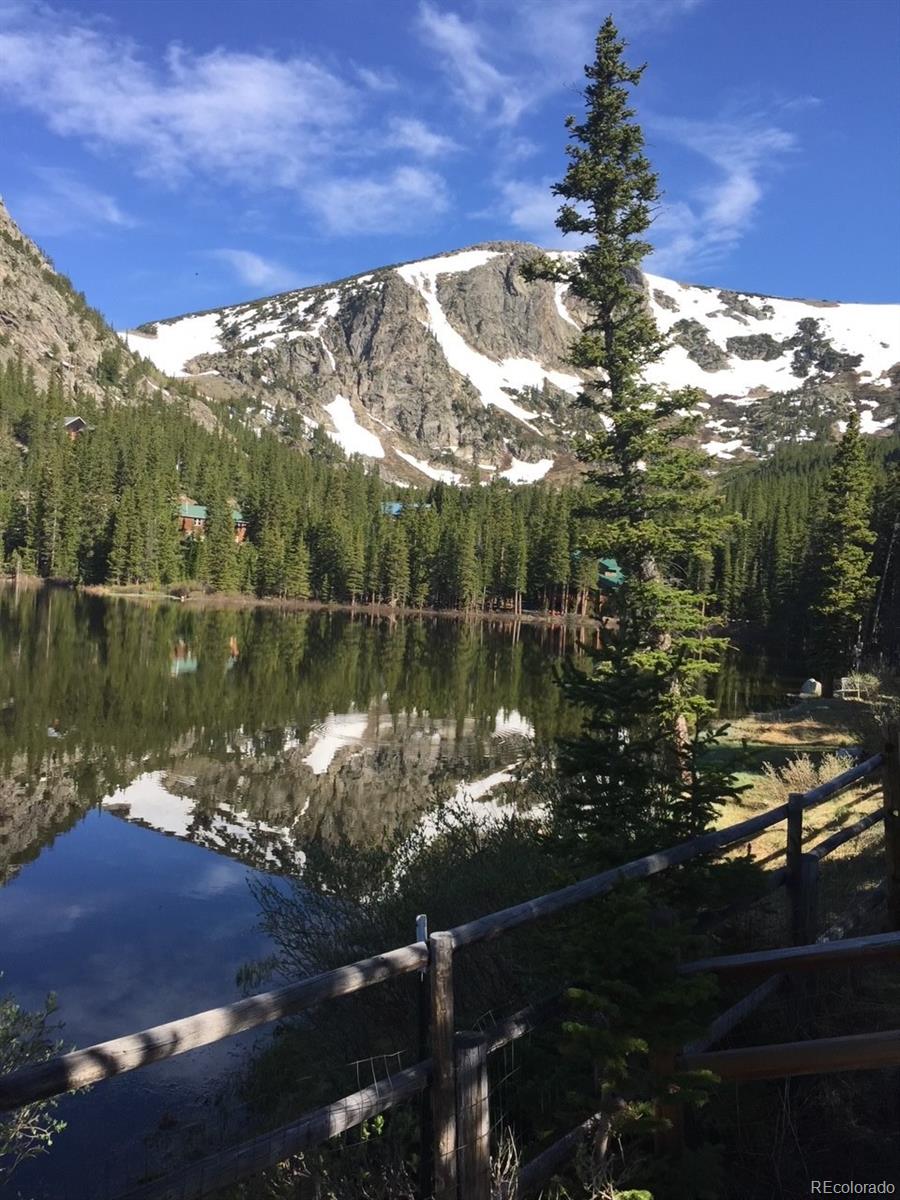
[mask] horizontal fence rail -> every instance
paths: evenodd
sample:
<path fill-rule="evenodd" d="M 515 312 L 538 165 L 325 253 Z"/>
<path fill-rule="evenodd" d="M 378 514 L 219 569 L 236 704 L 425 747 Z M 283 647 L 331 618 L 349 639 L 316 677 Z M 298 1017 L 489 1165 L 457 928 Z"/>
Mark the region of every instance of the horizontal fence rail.
<path fill-rule="evenodd" d="M 672 848 L 648 855 L 569 886 L 456 927 L 450 930 L 456 948 L 495 938 L 514 928 L 558 913 L 576 904 L 605 895 L 623 883 L 649 877 L 707 854 L 745 842 L 763 830 L 787 818 L 790 805 L 784 804 L 741 822 L 689 840 Z M 882 768 L 885 755 L 877 754 L 822 785 L 803 794 L 802 810 L 818 806 Z"/>
<path fill-rule="evenodd" d="M 685 1054 L 678 1061 L 679 1069 L 686 1071 L 708 1070 L 724 1079 L 743 1080 L 785 1078 L 800 1075 L 875 1069 L 900 1065 L 900 1030 L 888 1031 L 800 1042 L 766 1045 L 695 1054 Z"/>
<path fill-rule="evenodd" d="M 426 1060 L 308 1114 L 296 1122 L 207 1157 L 168 1176 L 143 1185 L 126 1193 L 120 1200 L 197 1200 L 228 1185 L 247 1179 L 279 1164 L 293 1155 L 312 1148 L 339 1134 L 347 1131 L 411 1098 L 428 1086 L 431 1076 L 431 1063 Z"/>
<path fill-rule="evenodd" d="M 484 1031 L 458 1035 L 453 1024 L 453 952 L 607 894 L 619 886 L 740 844 L 779 822 L 788 821 L 788 866 L 769 873 L 762 894 L 722 912 L 703 914 L 701 928 L 755 902 L 784 884 L 795 888 L 798 864 L 808 876 L 810 864 L 884 819 L 889 879 L 880 891 L 890 900 L 900 889 L 890 881 L 900 875 L 900 832 L 894 845 L 892 829 L 900 823 L 900 787 L 895 750 L 889 748 L 891 768 L 885 774 L 885 807 L 827 838 L 807 854 L 800 853 L 802 814 L 880 771 L 889 760 L 877 753 L 820 786 L 756 816 L 637 859 L 561 889 L 358 962 L 224 1006 L 67 1054 L 0 1078 L 0 1111 L 7 1111 L 189 1051 L 401 976 L 419 972 L 420 1062 L 304 1116 L 296 1122 L 233 1147 L 131 1191 L 120 1200 L 200 1200 L 226 1185 L 246 1179 L 429 1090 L 431 1112 L 423 1117 L 423 1140 L 430 1125 L 434 1197 L 452 1200 L 476 1178 L 480 1196 L 490 1168 L 487 1135 L 477 1137 L 486 1150 L 474 1155 L 472 1137 L 460 1143 L 455 1126 L 461 1121 L 455 1084 L 486 1100 L 486 1057 L 564 1011 L 565 991 L 532 1004 Z M 730 1078 L 766 1078 L 778 1053 L 789 1068 L 775 1074 L 809 1073 L 812 1046 L 826 1046 L 824 1062 L 900 1063 L 900 1032 L 736 1051 L 708 1050 L 774 993 L 790 971 L 841 962 L 873 960 L 900 953 L 900 935 L 855 939 L 841 947 L 825 939 L 842 937 L 850 923 L 833 927 L 814 945 L 685 963 L 683 973 L 769 970 L 775 973 L 714 1021 L 704 1038 L 684 1048 L 678 1065 L 692 1069 L 702 1066 Z M 518 1182 L 500 1191 L 511 1199 L 533 1193 L 591 1132 L 596 1137 L 609 1118 L 597 1114 L 518 1170 Z M 417 920 L 417 940 L 427 936 L 424 917 Z M 488 1129 L 486 1106 L 479 1118 Z M 864 897 L 866 911 L 870 909 L 873 895 Z M 423 1162 L 428 1163 L 428 1147 L 423 1143 Z M 816 1069 L 857 1069 L 852 1066 Z"/>
<path fill-rule="evenodd" d="M 296 1015 L 330 999 L 351 994 L 398 976 L 428 968 L 428 949 L 426 943 L 416 943 L 249 998 L 51 1059 L 46 1063 L 0 1077 L 0 1111 L 9 1111 L 28 1103 L 79 1088 L 212 1043 L 290 1015 Z"/>
<path fill-rule="evenodd" d="M 814 970 L 829 966 L 848 966 L 900 956 L 900 931 L 883 934 L 833 941 L 818 942 L 814 944 L 706 958 L 683 964 L 677 970 L 681 974 L 757 972 L 761 970 Z"/>

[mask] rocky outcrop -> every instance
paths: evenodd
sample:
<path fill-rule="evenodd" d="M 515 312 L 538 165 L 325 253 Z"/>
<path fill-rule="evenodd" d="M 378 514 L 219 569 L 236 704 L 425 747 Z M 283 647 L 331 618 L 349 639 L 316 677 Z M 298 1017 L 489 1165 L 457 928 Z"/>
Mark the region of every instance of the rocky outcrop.
<path fill-rule="evenodd" d="M 136 360 L 120 343 L 100 313 L 91 308 L 66 277 L 56 271 L 51 261 L 17 227 L 0 200 L 0 363 L 20 355 L 25 363 L 33 368 L 38 384 L 45 384 L 51 373 L 58 370 L 67 386 L 98 395 L 107 379 L 103 372 L 124 374 Z"/>
<path fill-rule="evenodd" d="M 522 268 L 540 249 L 525 243 L 495 242 L 225 309 L 161 321 L 123 335 L 130 347 L 165 369 L 185 375 L 213 395 L 228 397 L 249 423 L 296 429 L 298 415 L 309 436 L 318 425 L 347 451 L 378 460 L 382 471 L 405 482 L 505 477 L 522 482 L 571 470 L 573 437 L 602 417 L 577 403 L 586 376 L 569 365 L 569 348 L 584 316 L 563 285 L 524 281 Z M 699 442 L 713 458 L 730 459 L 760 453 L 777 438 L 809 439 L 845 417 L 849 405 L 860 407 L 865 432 L 892 431 L 900 409 L 900 389 L 892 370 L 900 361 L 900 307 L 781 299 L 687 285 L 648 274 L 642 281 L 648 304 L 672 347 L 648 372 L 648 383 L 698 389 L 703 423 Z"/>
<path fill-rule="evenodd" d="M 81 394 L 127 404 L 155 394 L 169 399 L 168 382 L 156 367 L 128 349 L 99 311 L 91 307 L 67 277 L 58 272 L 49 258 L 17 227 L 0 199 L 0 366 L 10 359 L 20 359 L 33 373 L 38 387 L 45 387 L 52 376 L 58 376 L 74 403 Z M 194 418 L 209 428 L 216 420 L 205 401 L 190 394 L 183 396 Z"/>

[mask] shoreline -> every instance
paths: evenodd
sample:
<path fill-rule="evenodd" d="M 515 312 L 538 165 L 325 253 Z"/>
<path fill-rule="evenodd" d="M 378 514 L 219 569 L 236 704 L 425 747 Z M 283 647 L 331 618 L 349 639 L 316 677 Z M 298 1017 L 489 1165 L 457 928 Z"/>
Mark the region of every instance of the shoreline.
<path fill-rule="evenodd" d="M 18 581 L 10 577 L 0 578 L 0 586 L 27 588 L 65 588 L 84 595 L 157 603 L 165 601 L 178 603 L 193 609 L 265 609 L 283 612 L 343 612 L 381 618 L 398 619 L 442 618 L 459 621 L 491 621 L 510 625 L 525 624 L 572 628 L 600 628 L 600 622 L 596 617 L 557 613 L 545 613 L 529 610 L 518 614 L 502 609 L 441 609 L 429 607 L 392 606 L 384 603 L 355 603 L 281 599 L 274 597 L 258 597 L 244 593 L 193 592 L 177 593 L 153 590 L 143 591 L 123 585 L 78 585 L 67 581 L 20 575 Z"/>

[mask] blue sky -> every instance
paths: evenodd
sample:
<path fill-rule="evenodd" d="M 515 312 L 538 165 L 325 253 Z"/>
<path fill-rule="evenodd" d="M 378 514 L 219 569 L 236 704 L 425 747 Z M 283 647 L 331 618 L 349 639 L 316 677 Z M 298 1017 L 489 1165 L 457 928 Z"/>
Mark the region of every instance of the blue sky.
<path fill-rule="evenodd" d="M 0 190 L 13 215 L 117 326 L 210 307 L 487 240 L 520 239 L 561 246 L 549 186 L 564 171 L 564 116 L 580 108 L 577 90 L 596 28 L 610 6 L 631 46 L 629 57 L 650 63 L 637 98 L 652 160 L 660 173 L 666 199 L 651 236 L 658 250 L 648 269 L 689 281 L 784 295 L 867 301 L 896 301 L 900 292 L 900 174 L 897 66 L 900 55 L 900 6 L 892 0 L 356 0 L 74 0 L 56 6 L 0 0 Z"/>

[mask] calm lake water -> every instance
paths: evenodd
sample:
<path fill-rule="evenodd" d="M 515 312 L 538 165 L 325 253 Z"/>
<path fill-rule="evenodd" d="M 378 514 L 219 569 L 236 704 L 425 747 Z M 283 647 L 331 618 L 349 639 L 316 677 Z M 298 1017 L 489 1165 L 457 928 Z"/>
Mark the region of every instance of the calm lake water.
<path fill-rule="evenodd" d="M 0 592 L 0 987 L 30 1008 L 54 991 L 67 1046 L 87 1045 L 236 999 L 238 969 L 269 952 L 249 883 L 303 873 L 304 849 L 311 841 L 368 843 L 415 825 L 442 798 L 479 795 L 533 743 L 546 744 L 578 727 L 553 680 L 553 664 L 571 645 L 572 633 L 537 625 L 507 626 L 434 619 L 397 621 L 326 612 L 190 611 L 172 603 L 147 607 L 57 591 Z M 49 1154 L 20 1168 L 8 1192 L 64 1200 L 113 1196 L 148 1170 L 175 1161 L 224 1128 L 220 1092 L 254 1038 L 249 1034 L 118 1079 L 59 1105 L 68 1126 Z M 717 684 L 720 711 L 729 716 L 782 699 L 787 687 L 761 661 L 730 664 Z"/>

